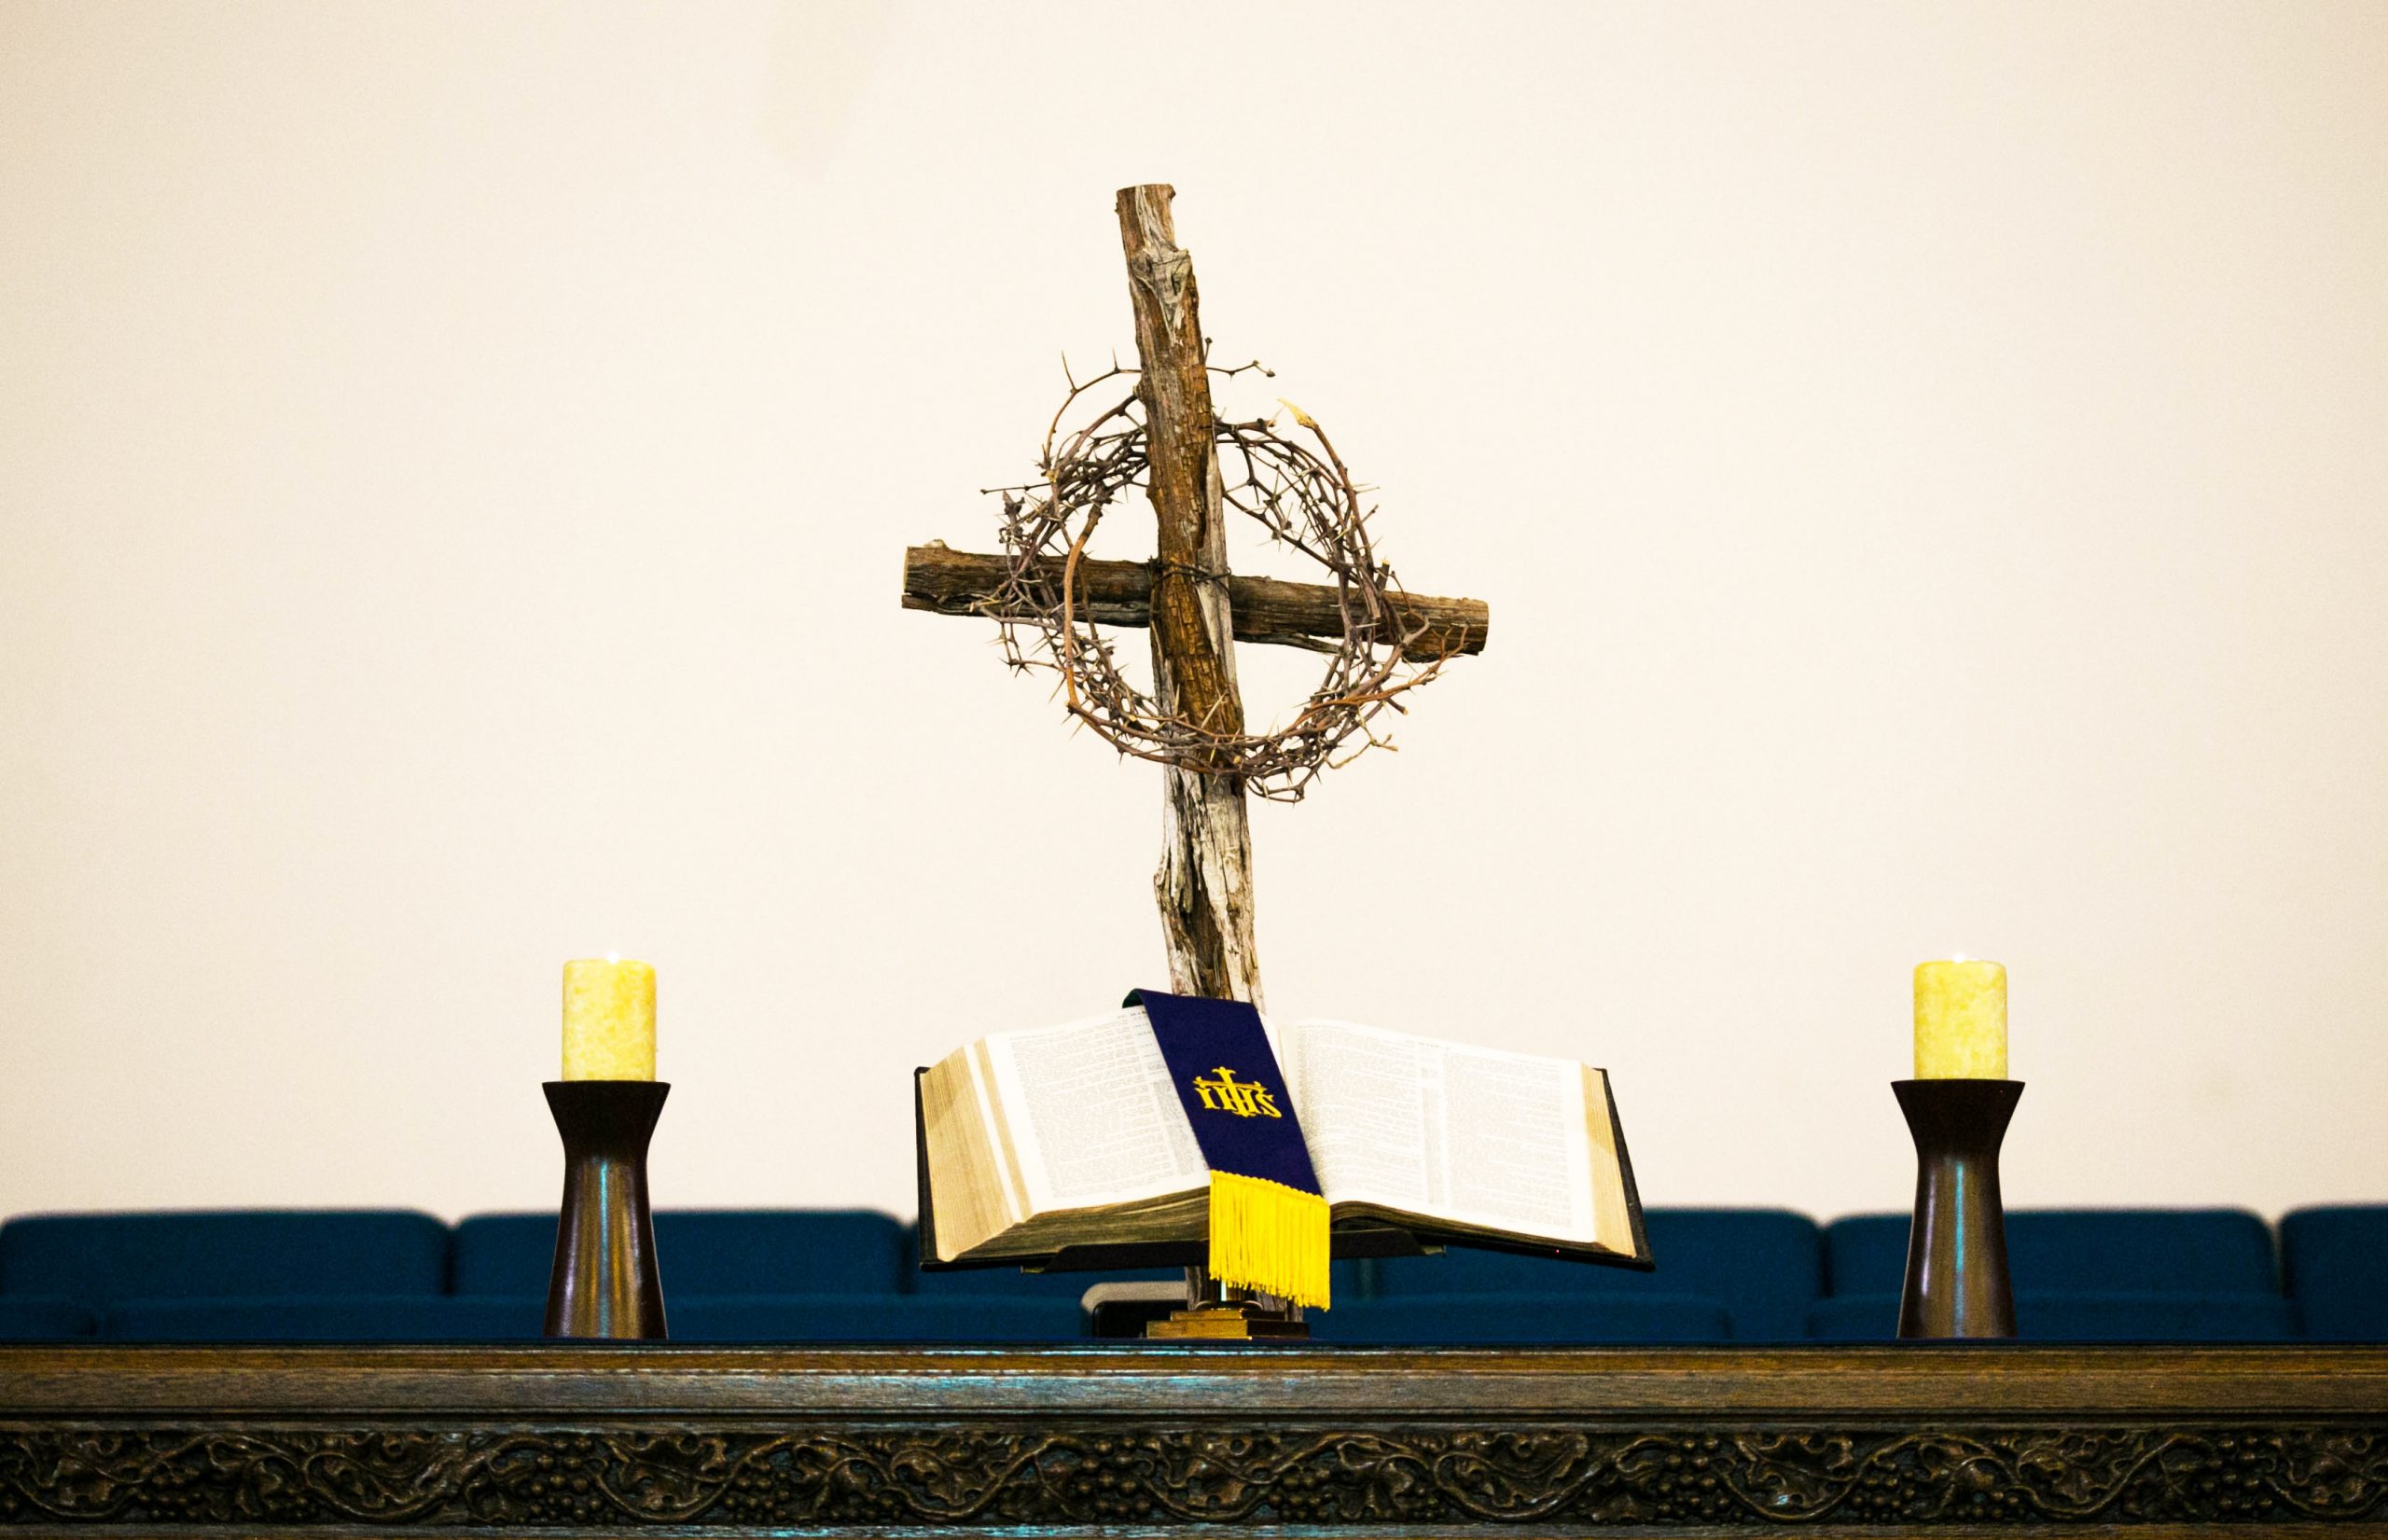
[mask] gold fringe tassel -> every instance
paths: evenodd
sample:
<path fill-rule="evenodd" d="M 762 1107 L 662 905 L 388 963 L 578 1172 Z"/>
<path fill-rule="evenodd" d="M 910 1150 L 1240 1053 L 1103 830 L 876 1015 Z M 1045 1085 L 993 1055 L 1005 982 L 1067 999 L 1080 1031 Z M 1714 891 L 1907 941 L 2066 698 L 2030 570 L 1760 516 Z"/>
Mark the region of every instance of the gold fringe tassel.
<path fill-rule="evenodd" d="M 1330 1215 L 1325 1199 L 1270 1181 L 1215 1170 L 1211 1174 L 1208 1271 L 1222 1283 L 1264 1291 L 1304 1306 L 1326 1308 L 1329 1305 Z"/>

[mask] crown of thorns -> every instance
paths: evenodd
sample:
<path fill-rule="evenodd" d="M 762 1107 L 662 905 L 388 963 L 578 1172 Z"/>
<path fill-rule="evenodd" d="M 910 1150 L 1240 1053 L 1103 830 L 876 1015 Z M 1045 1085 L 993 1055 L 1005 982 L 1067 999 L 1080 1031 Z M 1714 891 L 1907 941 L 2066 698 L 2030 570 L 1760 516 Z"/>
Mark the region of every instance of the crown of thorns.
<path fill-rule="evenodd" d="M 1374 725 L 1379 715 L 1438 673 L 1445 655 L 1421 642 L 1429 628 L 1422 619 L 1405 629 L 1395 604 L 1402 591 L 1391 569 L 1373 553 L 1358 490 L 1325 431 L 1288 402 L 1296 424 L 1316 446 L 1280 431 L 1273 421 L 1215 422 L 1224 506 L 1258 521 L 1275 544 L 1299 552 L 1331 574 L 1343 623 L 1340 641 L 1292 635 L 1268 639 L 1324 653 L 1327 659 L 1320 683 L 1287 725 L 1268 733 L 1222 732 L 1164 709 L 1125 677 L 1080 569 L 1087 542 L 1114 502 L 1148 484 L 1146 433 L 1142 402 L 1134 391 L 1105 408 L 1090 393 L 1134 371 L 1118 366 L 1083 382 L 1073 381 L 1041 446 L 1039 482 L 1001 490 L 1007 578 L 986 606 L 999 619 L 1004 658 L 1014 670 L 1048 669 L 1059 673 L 1068 712 L 1123 755 L 1243 780 L 1250 794 L 1272 800 L 1298 801 L 1320 773 L 1391 742 Z M 1191 570 L 1196 583 L 1225 584 L 1227 574 Z M 1263 368 L 1256 363 L 1214 371 L 1227 377 Z"/>

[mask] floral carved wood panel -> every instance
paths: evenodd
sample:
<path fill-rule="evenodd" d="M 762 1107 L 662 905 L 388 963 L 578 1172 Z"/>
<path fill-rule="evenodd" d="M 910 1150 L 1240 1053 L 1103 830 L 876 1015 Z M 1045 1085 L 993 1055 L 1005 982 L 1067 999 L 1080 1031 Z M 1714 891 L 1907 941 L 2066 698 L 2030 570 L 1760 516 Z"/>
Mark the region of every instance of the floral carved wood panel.
<path fill-rule="evenodd" d="M 843 1422 L 836 1425 L 0 1425 L 0 1527 L 159 1526 L 473 1528 L 1170 1525 L 1681 1527 L 2082 1525 L 2388 1520 L 2388 1416 L 2377 1421 L 2284 1424 L 1929 1426 L 1749 1425 L 1729 1422 L 1625 1429 L 1544 1421 L 1317 1425 L 1279 1418 L 1246 1425 L 1204 1420 Z"/>

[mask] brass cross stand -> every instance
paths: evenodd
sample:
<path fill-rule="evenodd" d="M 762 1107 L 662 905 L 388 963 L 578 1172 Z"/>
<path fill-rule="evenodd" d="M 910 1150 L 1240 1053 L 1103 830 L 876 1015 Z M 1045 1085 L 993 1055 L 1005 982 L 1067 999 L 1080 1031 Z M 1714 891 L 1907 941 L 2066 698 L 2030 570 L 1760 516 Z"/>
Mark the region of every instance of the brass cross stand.
<path fill-rule="evenodd" d="M 1079 561 L 1074 550 L 1066 583 L 1082 613 L 1109 624 L 1145 625 L 1151 632 L 1156 698 L 1162 713 L 1213 734 L 1242 735 L 1245 720 L 1234 667 L 1236 639 L 1301 645 L 1304 638 L 1342 633 L 1353 624 L 1351 595 L 1340 587 L 1237 578 L 1228 569 L 1218 437 L 1191 257 L 1175 243 L 1170 186 L 1127 187 L 1116 198 L 1135 321 L 1148 473 L 1145 486 L 1158 520 L 1157 556 L 1150 563 Z M 1243 777 L 1199 753 L 1163 756 L 1165 840 L 1155 881 L 1173 992 L 1261 1005 L 1263 996 L 1256 949 L 1250 835 Z M 952 552 L 940 544 L 907 550 L 904 605 L 938 613 L 1005 617 L 1008 559 Z M 1151 1335 L 1225 1337 L 1302 1334 L 1298 1309 L 1220 1288 L 1193 1268 L 1181 1328 Z M 1397 648 L 1439 659 L 1482 650 L 1490 622 L 1484 604 L 1400 595 Z"/>

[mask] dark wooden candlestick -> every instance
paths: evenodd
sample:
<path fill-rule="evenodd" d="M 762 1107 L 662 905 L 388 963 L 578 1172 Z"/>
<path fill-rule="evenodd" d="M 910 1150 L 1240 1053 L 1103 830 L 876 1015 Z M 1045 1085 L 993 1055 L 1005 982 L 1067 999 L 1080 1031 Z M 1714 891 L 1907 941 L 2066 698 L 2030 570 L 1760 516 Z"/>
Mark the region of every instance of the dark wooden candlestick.
<path fill-rule="evenodd" d="M 1898 1334 L 1902 1337 L 2013 1337 L 2016 1333 L 2016 1290 L 2006 1276 L 2006 1207 L 1999 1200 L 1999 1147 L 2022 1092 L 2021 1079 L 1893 1079 L 1892 1088 L 1915 1140 L 1915 1221 L 1908 1231 L 1908 1283 L 1898 1298 Z"/>
<path fill-rule="evenodd" d="M 668 1335 L 653 1232 L 646 1173 L 647 1146 L 669 1089 L 667 1082 L 578 1080 L 544 1083 L 544 1089 L 564 1145 L 566 1170 L 544 1332 L 549 1338 L 662 1339 Z"/>
<path fill-rule="evenodd" d="M 2024 1084 L 2014 1080 L 1952 1079 L 1901 1080 L 1892 1084 L 1914 1140 L 1920 1166 L 1898 1328 L 1900 1338 L 2011 1338 L 2015 1331 L 1998 1168 L 1998 1151 Z"/>

